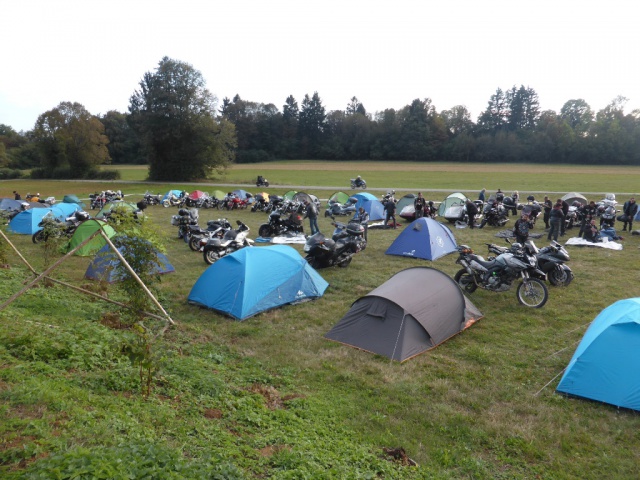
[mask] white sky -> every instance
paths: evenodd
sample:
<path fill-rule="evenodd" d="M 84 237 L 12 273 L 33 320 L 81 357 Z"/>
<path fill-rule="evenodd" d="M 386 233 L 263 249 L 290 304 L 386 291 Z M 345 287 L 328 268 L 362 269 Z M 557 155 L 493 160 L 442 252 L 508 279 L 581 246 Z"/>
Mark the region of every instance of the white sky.
<path fill-rule="evenodd" d="M 304 95 L 317 91 L 327 111 L 344 108 L 355 95 L 369 112 L 406 106 L 415 98 L 430 98 L 437 111 L 465 104 L 475 122 L 497 88 L 531 87 L 538 93 L 541 108 L 559 111 L 566 100 L 582 98 L 597 112 L 619 95 L 629 98 L 625 113 L 640 107 L 640 61 L 637 54 L 640 34 L 633 0 L 553 0 L 465 0 L 436 2 L 425 0 L 321 0 L 260 0 L 126 0 L 0 0 L 0 43 L 3 47 L 0 75 L 0 122 L 20 131 L 32 129 L 38 116 L 63 101 L 79 102 L 95 115 L 112 110 L 127 112 L 129 100 L 145 72 L 154 71 L 163 55 L 189 63 L 203 74 L 209 89 L 219 100 L 239 94 L 245 100 L 275 104 L 280 110 L 291 93 L 301 105 Z"/>

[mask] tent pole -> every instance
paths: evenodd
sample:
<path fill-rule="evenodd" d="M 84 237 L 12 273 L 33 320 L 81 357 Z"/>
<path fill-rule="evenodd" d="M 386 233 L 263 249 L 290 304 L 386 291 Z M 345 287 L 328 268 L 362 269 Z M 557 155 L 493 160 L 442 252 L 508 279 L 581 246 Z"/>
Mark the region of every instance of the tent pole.
<path fill-rule="evenodd" d="M 152 293 L 146 286 L 136 273 L 131 267 L 115 246 L 104 232 L 101 227 L 99 231 L 105 240 L 128 271 L 134 278 L 153 302 L 161 311 L 165 316 L 168 321 L 171 325 L 175 325 L 175 323 L 161 305 Z"/>

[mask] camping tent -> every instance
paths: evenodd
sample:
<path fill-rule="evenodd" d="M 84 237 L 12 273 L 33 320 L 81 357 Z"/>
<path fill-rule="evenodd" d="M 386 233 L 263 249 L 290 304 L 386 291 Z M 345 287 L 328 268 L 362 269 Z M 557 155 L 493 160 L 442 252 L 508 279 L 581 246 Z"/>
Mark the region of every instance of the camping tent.
<path fill-rule="evenodd" d="M 80 200 L 75 194 L 68 194 L 63 197 L 62 203 L 67 203 L 76 204 L 80 206 L 82 209 L 86 205 L 82 202 Z"/>
<path fill-rule="evenodd" d="M 640 336 L 640 298 L 633 298 L 618 301 L 603 310 L 594 320 L 585 333 L 565 371 L 565 372 L 556 390 L 560 392 L 599 401 L 621 407 L 640 410 Z"/>
<path fill-rule="evenodd" d="M 252 195 L 248 194 L 245 190 L 241 189 L 235 189 L 237 190 L 233 190 L 232 193 L 236 194 L 240 199 L 245 200 L 250 197 L 252 197 Z"/>
<path fill-rule="evenodd" d="M 413 207 L 415 199 L 418 195 L 411 193 L 405 195 L 398 201 L 396 205 L 396 209 L 398 212 L 402 212 L 402 211 L 405 207 L 411 205 L 409 206 Z"/>
<path fill-rule="evenodd" d="M 239 320 L 244 320 L 261 312 L 287 304 L 313 299 L 322 296 L 328 284 L 300 255 L 294 248 L 286 245 L 275 245 L 266 247 L 244 248 L 222 258 L 206 269 L 193 286 L 188 298 L 189 302 L 210 308 Z"/>
<path fill-rule="evenodd" d="M 355 207 L 356 205 L 356 210 L 360 208 L 360 206 L 362 206 L 365 201 L 373 200 L 377 200 L 377 197 L 370 193 L 366 192 L 361 192 L 353 195 L 349 198 L 356 198 L 357 200 Z"/>
<path fill-rule="evenodd" d="M 205 198 L 208 197 L 208 194 L 204 192 L 199 190 L 195 190 L 188 195 L 188 198 L 192 200 L 197 200 L 201 198 Z"/>
<path fill-rule="evenodd" d="M 3 198 L 1 199 L 0 200 L 0 210 L 11 211 L 17 211 L 21 210 L 21 201 L 16 200 L 8 198 Z"/>
<path fill-rule="evenodd" d="M 347 202 L 350 197 L 347 193 L 341 191 L 337 191 L 339 192 L 336 192 L 330 196 L 327 203 L 329 203 L 333 201 L 339 203 L 343 205 Z"/>
<path fill-rule="evenodd" d="M 383 204 L 379 200 L 375 199 L 373 200 L 368 200 L 362 203 L 361 206 L 369 215 L 369 220 L 371 221 L 384 220 L 386 217 Z"/>
<path fill-rule="evenodd" d="M 110 246 L 105 244 L 99 251 L 89 265 L 85 274 L 85 278 L 113 283 L 122 280 L 122 275 L 117 267 L 121 262 Z M 152 273 L 157 274 L 162 274 L 175 272 L 175 268 L 170 263 L 164 254 L 155 250 L 151 244 L 147 240 L 141 239 L 136 239 L 140 242 L 145 242 L 149 247 L 155 251 L 158 261 L 152 266 Z M 125 250 L 125 246 L 115 242 L 119 252 L 127 259 L 127 255 Z"/>
<path fill-rule="evenodd" d="M 582 194 L 575 192 L 570 192 L 560 198 L 565 201 L 570 205 L 574 204 L 572 203 L 576 201 L 577 201 L 583 205 L 587 205 L 588 201 L 586 197 L 585 198 Z"/>
<path fill-rule="evenodd" d="M 95 216 L 95 218 L 100 219 L 104 219 L 105 215 L 111 212 L 115 208 L 122 208 L 128 211 L 133 212 L 137 210 L 137 206 L 131 203 L 119 200 L 117 201 L 107 202 L 102 208 Z"/>
<path fill-rule="evenodd" d="M 438 207 L 437 215 L 443 217 L 450 221 L 455 221 L 461 219 L 464 215 L 464 208 L 467 198 L 463 193 L 458 192 L 448 195 Z"/>
<path fill-rule="evenodd" d="M 224 192 L 220 190 L 214 190 L 211 195 L 214 198 L 218 200 L 220 200 L 224 199 L 226 195 L 225 192 Z"/>
<path fill-rule="evenodd" d="M 59 220 L 63 221 L 70 216 L 81 209 L 80 205 L 75 203 L 60 203 L 55 205 L 51 209 L 51 213 Z"/>
<path fill-rule="evenodd" d="M 467 299 L 453 279 L 438 270 L 427 267 L 413 267 L 399 272 L 377 288 L 354 302 L 351 308 L 345 315 L 325 336 L 326 338 L 402 362 L 436 346 L 470 326 L 484 315 Z"/>
<path fill-rule="evenodd" d="M 457 247 L 455 237 L 449 228 L 443 224 L 430 218 L 422 217 L 409 224 L 400 234 L 389 247 L 385 253 L 390 255 L 394 255 L 431 260 L 435 260 L 443 256 L 456 251 Z"/>
<path fill-rule="evenodd" d="M 35 208 L 26 210 L 19 213 L 9 222 L 9 230 L 15 233 L 32 235 L 42 228 L 38 226 L 44 216 L 50 213 L 52 209 L 50 208 Z"/>
<path fill-rule="evenodd" d="M 294 197 L 298 192 L 294 190 L 292 190 L 287 192 L 283 195 L 283 198 L 286 200 L 293 200 Z"/>
<path fill-rule="evenodd" d="M 175 189 L 171 190 L 170 190 L 163 196 L 162 201 L 163 201 L 169 198 L 171 195 L 172 194 L 179 198 L 182 194 L 182 190 L 178 190 Z"/>
<path fill-rule="evenodd" d="M 111 226 L 102 220 L 90 219 L 80 224 L 67 244 L 65 248 L 65 252 L 69 252 L 84 241 L 101 227 L 109 238 L 113 237 L 116 233 Z M 91 241 L 75 252 L 75 255 L 84 256 L 91 256 L 98 252 L 106 243 L 102 235 L 98 234 Z"/>

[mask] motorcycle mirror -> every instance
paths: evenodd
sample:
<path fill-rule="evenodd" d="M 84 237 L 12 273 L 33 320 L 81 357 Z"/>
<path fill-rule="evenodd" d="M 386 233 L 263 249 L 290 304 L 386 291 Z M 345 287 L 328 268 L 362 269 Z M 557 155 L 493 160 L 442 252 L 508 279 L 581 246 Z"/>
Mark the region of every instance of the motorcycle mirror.
<path fill-rule="evenodd" d="M 239 220 L 237 220 L 236 223 L 238 225 L 242 225 L 242 222 Z"/>

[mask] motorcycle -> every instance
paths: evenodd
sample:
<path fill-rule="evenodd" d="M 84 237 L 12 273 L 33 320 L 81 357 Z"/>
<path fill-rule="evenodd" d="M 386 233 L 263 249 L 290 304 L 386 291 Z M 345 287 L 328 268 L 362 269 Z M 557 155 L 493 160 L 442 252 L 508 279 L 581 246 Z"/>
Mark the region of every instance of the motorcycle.
<path fill-rule="evenodd" d="M 188 241 L 188 238 L 184 238 L 188 235 L 189 229 L 188 227 L 192 225 L 198 225 L 199 213 L 197 209 L 179 209 L 178 215 L 174 215 L 171 220 L 171 224 L 178 227 L 178 238 Z"/>
<path fill-rule="evenodd" d="M 184 207 L 186 200 L 186 192 L 183 191 L 179 197 L 172 192 L 166 199 L 162 200 L 163 207 L 167 208 L 171 206 Z"/>
<path fill-rule="evenodd" d="M 251 208 L 251 212 L 262 211 L 266 211 L 268 207 L 269 203 L 262 194 L 258 193 L 255 197 L 255 201 L 253 203 Z"/>
<path fill-rule="evenodd" d="M 357 200 L 351 197 L 344 205 L 334 200 L 330 200 L 325 211 L 324 217 L 343 216 L 350 216 L 356 213 L 356 209 L 355 205 Z"/>
<path fill-rule="evenodd" d="M 222 238 L 211 238 L 204 247 L 203 252 L 204 261 L 210 265 L 219 259 L 226 255 L 234 252 L 242 248 L 252 246 L 254 241 L 246 237 L 251 229 L 239 220 L 237 220 L 238 229 L 233 230 L 229 230 L 225 232 Z"/>
<path fill-rule="evenodd" d="M 226 232 L 226 231 L 231 230 L 231 225 L 226 218 L 220 218 L 222 219 L 207 221 L 207 229 L 203 229 L 199 226 L 190 224 L 188 234 L 188 244 L 191 250 L 196 251 L 203 251 L 204 247 L 210 239 L 216 238 L 222 238 Z"/>
<path fill-rule="evenodd" d="M 556 241 L 552 241 L 550 245 L 539 249 L 532 240 L 526 240 L 524 247 L 528 254 L 536 257 L 538 267 L 545 275 L 551 285 L 558 286 L 568 286 L 574 278 L 571 268 L 564 264 L 570 260 L 569 252 L 561 244 Z M 498 255 L 507 252 L 510 248 L 493 244 L 487 244 L 489 252 Z"/>
<path fill-rule="evenodd" d="M 487 224 L 494 227 L 501 227 L 505 225 L 508 221 L 507 210 L 502 204 L 495 201 L 488 201 L 483 208 L 483 217 L 481 222 L 478 228 L 483 228 Z"/>
<path fill-rule="evenodd" d="M 50 215 L 44 216 L 38 225 L 41 229 L 32 235 L 32 242 L 35 244 L 45 242 L 52 237 L 58 238 L 63 236 L 69 238 L 74 234 L 78 226 L 84 221 L 89 219 L 90 215 L 83 211 L 79 211 L 62 221 Z"/>
<path fill-rule="evenodd" d="M 267 238 L 282 235 L 289 232 L 300 234 L 304 233 L 303 224 L 303 218 L 300 212 L 295 211 L 290 213 L 285 210 L 287 209 L 279 209 L 270 213 L 268 219 L 268 223 L 262 224 L 259 228 L 258 232 L 260 237 Z"/>
<path fill-rule="evenodd" d="M 354 255 L 366 248 L 367 242 L 364 236 L 364 226 L 359 223 L 353 222 L 346 224 L 334 221 L 332 224 L 336 227 L 333 233 L 332 238 L 328 238 L 320 232 L 313 235 L 308 238 L 303 249 L 306 254 L 305 260 L 314 268 L 318 269 L 327 267 L 336 266 L 344 268 L 350 264 Z"/>
<path fill-rule="evenodd" d="M 459 257 L 455 262 L 464 267 L 456 273 L 454 279 L 465 292 L 471 294 L 479 287 L 490 291 L 499 292 L 509 290 L 517 278 L 522 279 L 517 288 L 516 293 L 519 303 L 528 307 L 540 308 L 548 301 L 548 290 L 543 281 L 536 277 L 543 277 L 544 273 L 537 268 L 536 258 L 528 254 L 519 243 L 514 243 L 509 250 L 490 260 L 485 260 L 482 256 L 474 254 L 472 249 L 464 244 L 458 247 Z"/>
<path fill-rule="evenodd" d="M 523 212 L 521 213 L 529 215 L 529 220 L 534 226 L 537 219 L 542 211 L 541 205 L 531 196 L 527 198 L 530 201 L 526 204 L 521 204 L 517 207 Z"/>
<path fill-rule="evenodd" d="M 269 183 L 268 180 L 261 176 L 258 176 L 256 182 L 256 187 L 259 187 L 263 186 L 265 187 L 269 187 Z"/>
<path fill-rule="evenodd" d="M 154 195 L 147 191 L 144 195 L 142 200 L 146 205 L 151 206 L 158 205 L 161 203 L 162 199 L 162 195 L 158 194 Z"/>
<path fill-rule="evenodd" d="M 265 208 L 264 212 L 269 213 L 280 208 L 283 205 L 284 201 L 284 197 L 276 195 L 270 195 L 268 204 L 265 207 Z"/>
<path fill-rule="evenodd" d="M 351 187 L 351 189 L 361 188 L 363 189 L 367 189 L 367 185 L 365 180 L 360 178 L 356 178 L 354 179 L 350 179 Z"/>
<path fill-rule="evenodd" d="M 600 218 L 600 227 L 607 226 L 611 228 L 614 228 L 617 213 L 620 211 L 616 210 L 615 206 L 611 205 L 597 204 L 597 214 Z"/>

